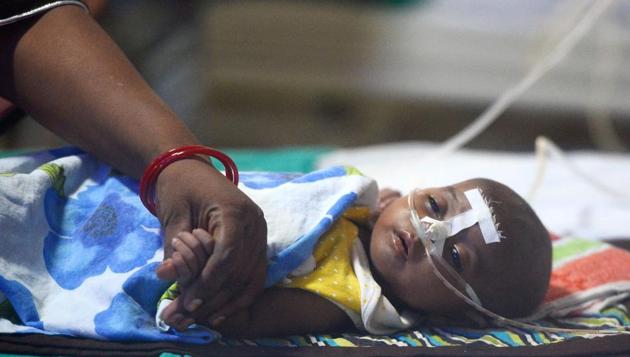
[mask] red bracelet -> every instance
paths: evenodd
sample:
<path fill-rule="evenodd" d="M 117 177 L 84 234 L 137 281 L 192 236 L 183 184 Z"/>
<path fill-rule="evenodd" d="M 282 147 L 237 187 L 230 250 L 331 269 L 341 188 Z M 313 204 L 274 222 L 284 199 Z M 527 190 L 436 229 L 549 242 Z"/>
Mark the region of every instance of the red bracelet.
<path fill-rule="evenodd" d="M 209 147 L 198 145 L 192 145 L 172 149 L 156 157 L 144 172 L 140 182 L 140 198 L 145 207 L 154 215 L 156 215 L 156 206 L 153 198 L 154 190 L 154 186 L 158 176 L 165 167 L 174 162 L 199 154 L 207 155 L 215 158 L 221 162 L 225 169 L 225 174 L 228 180 L 232 181 L 236 185 L 238 185 L 239 177 L 237 168 L 233 160 L 225 154 Z"/>

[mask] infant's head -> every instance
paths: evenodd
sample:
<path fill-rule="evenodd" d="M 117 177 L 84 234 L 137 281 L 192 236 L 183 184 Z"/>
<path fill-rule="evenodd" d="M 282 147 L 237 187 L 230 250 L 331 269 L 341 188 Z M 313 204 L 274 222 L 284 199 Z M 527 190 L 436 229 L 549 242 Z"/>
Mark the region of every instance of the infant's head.
<path fill-rule="evenodd" d="M 530 206 L 516 193 L 504 185 L 488 179 L 471 179 L 450 186 L 417 190 L 411 193 L 419 217 L 430 217 L 442 222 L 472 208 L 464 192 L 479 189 L 492 214 L 495 225 L 501 236 L 500 242 L 486 243 L 477 223 L 445 240 L 442 257 L 474 290 L 484 307 L 505 317 L 519 317 L 529 315 L 543 299 L 549 282 L 551 267 L 551 246 L 548 233 Z M 468 306 L 439 280 L 427 258 L 411 222 L 407 196 L 398 199 L 385 208 L 374 226 L 370 243 L 370 256 L 375 276 L 384 289 L 385 295 L 397 305 L 431 314 L 452 314 L 465 311 Z M 446 274 L 450 282 L 463 292 L 463 286 L 455 279 Z"/>

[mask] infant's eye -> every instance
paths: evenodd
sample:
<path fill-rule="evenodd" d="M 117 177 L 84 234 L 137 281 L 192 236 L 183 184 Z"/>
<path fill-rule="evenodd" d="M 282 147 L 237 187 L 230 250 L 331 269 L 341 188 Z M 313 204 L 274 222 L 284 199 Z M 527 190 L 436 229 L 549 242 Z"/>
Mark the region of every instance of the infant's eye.
<path fill-rule="evenodd" d="M 436 200 L 431 196 L 429 196 L 428 199 L 430 206 L 434 213 L 438 216 L 440 216 L 441 213 L 440 208 Z"/>
<path fill-rule="evenodd" d="M 460 255 L 458 250 L 456 246 L 452 246 L 451 249 L 451 258 L 453 265 L 453 266 L 456 270 L 456 271 L 461 273 L 463 269 L 461 262 Z"/>

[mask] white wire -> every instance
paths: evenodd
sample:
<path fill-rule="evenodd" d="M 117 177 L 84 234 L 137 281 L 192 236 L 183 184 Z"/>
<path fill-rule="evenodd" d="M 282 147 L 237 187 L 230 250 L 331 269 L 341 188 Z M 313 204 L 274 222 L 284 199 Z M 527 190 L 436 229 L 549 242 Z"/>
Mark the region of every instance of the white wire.
<path fill-rule="evenodd" d="M 528 61 L 528 69 L 536 63 L 556 46 L 577 23 L 592 3 L 592 0 L 573 0 L 569 1 L 557 1 L 555 6 L 549 16 L 541 27 L 540 41 L 533 44 L 532 48 L 529 52 Z"/>
<path fill-rule="evenodd" d="M 626 192 L 620 191 L 605 184 L 580 168 L 571 161 L 562 150 L 549 139 L 543 136 L 536 137 L 535 145 L 536 149 L 536 158 L 538 165 L 534 180 L 527 196 L 528 201 L 532 201 L 542 184 L 544 176 L 546 172 L 547 162 L 550 157 L 558 159 L 564 165 L 577 176 L 601 192 L 608 195 L 617 200 L 623 200 L 630 204 L 630 193 Z"/>
<path fill-rule="evenodd" d="M 567 55 L 592 27 L 596 21 L 610 5 L 613 0 L 594 0 L 591 5 L 576 25 L 552 51 L 548 55 L 544 57 L 515 85 L 507 90 L 501 95 L 476 119 L 471 124 L 455 135 L 447 140 L 438 148 L 434 152 L 429 155 L 429 159 L 440 158 L 451 153 L 465 145 L 477 136 L 499 117 L 503 112 L 535 83 L 567 56 Z"/>
<path fill-rule="evenodd" d="M 604 23 L 596 33 L 597 43 L 597 47 L 596 52 L 598 55 L 595 63 L 592 67 L 591 76 L 591 93 L 588 98 L 588 105 L 586 113 L 586 120 L 588 132 L 593 143 L 599 150 L 618 151 L 626 151 L 627 147 L 616 131 L 611 115 L 611 111 L 609 107 L 616 82 L 615 70 L 620 68 L 622 59 L 620 55 L 620 51 L 619 46 L 611 46 L 606 44 L 615 43 L 619 36 L 619 29 L 615 27 L 610 23 Z"/>

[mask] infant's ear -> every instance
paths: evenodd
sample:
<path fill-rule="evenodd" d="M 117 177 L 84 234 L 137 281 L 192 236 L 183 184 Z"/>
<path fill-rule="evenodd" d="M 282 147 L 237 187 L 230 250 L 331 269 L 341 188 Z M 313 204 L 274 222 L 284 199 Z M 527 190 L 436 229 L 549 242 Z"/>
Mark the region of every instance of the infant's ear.
<path fill-rule="evenodd" d="M 372 215 L 369 223 L 373 226 L 376 221 L 382 212 L 392 203 L 397 199 L 401 197 L 401 193 L 399 191 L 388 188 L 383 189 L 379 190 L 378 198 L 377 200 L 376 211 Z"/>
<path fill-rule="evenodd" d="M 385 210 L 389 205 L 402 196 L 400 191 L 388 188 L 385 188 L 379 191 L 377 205 L 377 210 L 379 213 Z"/>

